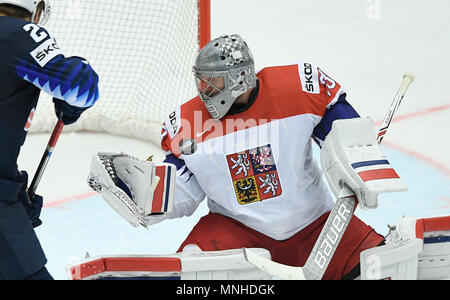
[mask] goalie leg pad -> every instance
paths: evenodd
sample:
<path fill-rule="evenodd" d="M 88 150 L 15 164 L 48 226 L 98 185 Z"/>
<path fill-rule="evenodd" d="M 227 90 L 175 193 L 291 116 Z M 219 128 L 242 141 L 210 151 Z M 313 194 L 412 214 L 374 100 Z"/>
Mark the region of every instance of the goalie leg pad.
<path fill-rule="evenodd" d="M 418 277 L 418 258 L 419 254 L 422 250 L 422 240 L 415 238 L 404 241 L 400 241 L 396 243 L 387 243 L 386 245 L 377 247 L 363 251 L 360 256 L 361 270 L 361 280 L 379 280 L 383 279 L 398 280 L 416 280 Z"/>
<path fill-rule="evenodd" d="M 88 179 L 89 186 L 94 190 L 100 193 L 103 199 L 126 220 L 133 226 L 136 227 L 140 224 L 146 226 L 142 219 L 147 216 L 156 214 L 161 215 L 170 213 L 173 208 L 173 202 L 176 172 L 176 167 L 172 164 L 143 161 L 123 153 L 113 152 L 97 152 L 92 159 L 90 173 Z"/>
<path fill-rule="evenodd" d="M 195 251 L 183 252 L 167 256 L 159 255 L 140 255 L 104 256 L 88 258 L 68 265 L 66 269 L 69 279 L 78 280 L 93 280 L 107 278 L 129 278 L 152 279 L 208 280 L 254 280 L 271 279 L 271 276 L 255 267 L 244 259 L 243 249 L 233 249 L 222 251 Z M 254 252 L 266 258 L 270 259 L 270 254 L 268 250 L 257 248 L 252 248 Z"/>
<path fill-rule="evenodd" d="M 369 249 L 361 253 L 361 279 L 414 279 L 425 280 L 450 279 L 450 216 L 427 218 L 420 219 L 413 217 L 404 217 L 399 220 L 395 227 L 391 230 L 386 242 L 385 246 Z"/>
<path fill-rule="evenodd" d="M 450 216 L 444 216 L 442 217 L 426 218 L 404 217 L 399 220 L 394 230 L 391 231 L 390 236 L 391 241 L 395 241 L 418 238 L 423 241 L 423 251 L 419 254 L 418 261 L 418 280 L 450 279 Z"/>
<path fill-rule="evenodd" d="M 180 253 L 182 269 L 181 278 L 183 280 L 265 280 L 273 278 L 270 275 L 251 264 L 245 258 L 244 253 L 244 249 L 230 249 L 232 250 L 212 251 L 184 251 Z M 268 250 L 260 248 L 254 248 L 251 250 L 268 259 L 272 258 Z"/>

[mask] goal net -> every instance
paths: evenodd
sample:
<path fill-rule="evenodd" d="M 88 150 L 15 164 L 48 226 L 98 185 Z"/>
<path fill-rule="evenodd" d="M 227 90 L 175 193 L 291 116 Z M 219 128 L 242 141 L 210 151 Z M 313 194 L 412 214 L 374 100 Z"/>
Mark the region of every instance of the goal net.
<path fill-rule="evenodd" d="M 196 93 L 192 70 L 196 55 L 201 47 L 210 40 L 210 0 L 135 0 L 131 1 L 113 0 L 52 0 L 52 13 L 49 21 L 45 27 L 56 39 L 65 56 L 80 56 L 88 60 L 100 77 L 99 87 L 100 97 L 96 105 L 85 112 L 77 123 L 66 127 L 64 131 L 96 131 L 148 140 L 159 143 L 159 136 L 163 120 L 180 104 L 194 97 Z M 41 92 L 31 132 L 46 132 L 52 130 L 56 122 L 52 98 Z"/>

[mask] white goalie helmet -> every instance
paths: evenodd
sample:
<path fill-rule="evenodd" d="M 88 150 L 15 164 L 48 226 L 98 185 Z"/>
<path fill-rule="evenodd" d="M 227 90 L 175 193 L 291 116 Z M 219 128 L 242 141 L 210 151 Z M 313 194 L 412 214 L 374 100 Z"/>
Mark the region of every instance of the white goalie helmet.
<path fill-rule="evenodd" d="M 249 48 L 244 40 L 238 35 L 234 34 L 220 37 L 209 42 L 198 54 L 193 70 L 200 98 L 202 99 L 213 120 L 219 120 L 226 115 L 237 98 L 252 88 L 256 86 L 256 75 L 253 56 Z"/>
<path fill-rule="evenodd" d="M 50 16 L 51 10 L 49 2 L 49 0 L 0 0 L 0 4 L 8 4 L 17 6 L 27 10 L 28 11 L 32 14 L 32 20 L 34 20 L 37 12 L 38 5 L 42 2 L 44 3 L 44 7 L 39 19 L 37 23 L 42 26 L 45 25 L 48 20 Z"/>

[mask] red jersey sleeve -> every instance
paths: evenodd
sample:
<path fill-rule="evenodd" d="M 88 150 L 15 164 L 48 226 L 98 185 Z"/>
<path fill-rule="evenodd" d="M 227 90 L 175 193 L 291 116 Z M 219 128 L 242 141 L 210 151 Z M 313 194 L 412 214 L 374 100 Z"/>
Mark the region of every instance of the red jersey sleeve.
<path fill-rule="evenodd" d="M 337 102 L 337 101 L 342 94 L 346 93 L 338 82 L 328 75 L 321 69 L 317 66 L 313 64 L 305 62 L 300 62 L 298 65 L 299 74 L 301 85 L 302 91 L 311 94 L 312 97 L 315 98 L 327 108 Z"/>

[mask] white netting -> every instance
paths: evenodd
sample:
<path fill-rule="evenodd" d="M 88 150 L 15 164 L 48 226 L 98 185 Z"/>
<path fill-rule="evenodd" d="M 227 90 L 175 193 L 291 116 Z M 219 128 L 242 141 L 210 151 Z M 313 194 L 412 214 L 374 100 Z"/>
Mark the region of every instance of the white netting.
<path fill-rule="evenodd" d="M 192 66 L 199 49 L 198 0 L 53 0 L 52 5 L 52 14 L 46 28 L 56 39 L 65 56 L 81 56 L 89 61 L 100 77 L 100 99 L 94 107 L 85 112 L 76 124 L 68 126 L 63 130 L 83 130 L 100 131 L 159 142 L 159 135 L 164 118 L 179 104 L 195 96 L 196 90 L 192 73 Z M 42 93 L 31 132 L 51 131 L 56 121 L 53 105 L 50 97 Z"/>

